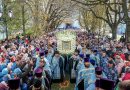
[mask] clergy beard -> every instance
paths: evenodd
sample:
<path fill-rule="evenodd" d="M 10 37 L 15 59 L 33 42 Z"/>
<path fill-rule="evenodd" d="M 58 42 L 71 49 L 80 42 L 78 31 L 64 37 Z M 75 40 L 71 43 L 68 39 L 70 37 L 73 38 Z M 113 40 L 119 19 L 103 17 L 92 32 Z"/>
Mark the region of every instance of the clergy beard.
<path fill-rule="evenodd" d="M 91 67 L 90 66 L 89 64 L 84 66 L 87 68 Z"/>

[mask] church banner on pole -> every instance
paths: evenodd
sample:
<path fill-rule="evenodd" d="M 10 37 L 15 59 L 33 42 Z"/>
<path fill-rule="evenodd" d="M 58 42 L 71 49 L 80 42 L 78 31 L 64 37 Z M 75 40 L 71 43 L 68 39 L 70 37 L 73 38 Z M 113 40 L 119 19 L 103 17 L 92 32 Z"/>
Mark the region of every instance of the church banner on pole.
<path fill-rule="evenodd" d="M 62 54 L 70 54 L 74 52 L 76 47 L 76 32 L 72 30 L 63 30 L 65 31 L 60 31 L 56 33 L 57 41 L 57 47 L 58 51 Z"/>

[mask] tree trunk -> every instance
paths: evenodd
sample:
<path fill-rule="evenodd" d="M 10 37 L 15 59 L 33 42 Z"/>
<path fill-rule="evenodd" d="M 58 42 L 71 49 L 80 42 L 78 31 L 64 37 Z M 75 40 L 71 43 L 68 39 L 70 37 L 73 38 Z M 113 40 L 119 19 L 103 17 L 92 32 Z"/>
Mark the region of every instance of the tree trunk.
<path fill-rule="evenodd" d="M 126 37 L 125 35 L 126 41 L 126 42 L 130 42 L 130 21 L 128 19 L 126 26 L 126 35 L 125 33 Z"/>
<path fill-rule="evenodd" d="M 23 32 L 24 37 L 26 33 L 25 26 L 25 8 L 24 4 L 21 6 L 22 10 L 22 20 Z"/>
<path fill-rule="evenodd" d="M 112 39 L 117 39 L 117 25 L 113 25 L 111 28 L 112 32 Z"/>

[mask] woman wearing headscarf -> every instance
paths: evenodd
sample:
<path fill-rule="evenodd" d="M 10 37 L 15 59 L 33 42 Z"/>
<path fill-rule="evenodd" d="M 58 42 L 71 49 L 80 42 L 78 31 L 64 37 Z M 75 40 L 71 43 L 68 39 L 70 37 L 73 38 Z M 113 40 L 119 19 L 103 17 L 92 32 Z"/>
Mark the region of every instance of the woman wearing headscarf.
<path fill-rule="evenodd" d="M 128 67 L 127 69 L 126 67 L 126 72 L 123 78 L 122 77 L 123 82 L 125 80 L 130 80 L 130 67 Z"/>
<path fill-rule="evenodd" d="M 121 72 L 125 64 L 121 57 L 118 55 L 116 55 L 115 58 L 115 66 L 118 72 L 119 78 L 121 76 Z"/>

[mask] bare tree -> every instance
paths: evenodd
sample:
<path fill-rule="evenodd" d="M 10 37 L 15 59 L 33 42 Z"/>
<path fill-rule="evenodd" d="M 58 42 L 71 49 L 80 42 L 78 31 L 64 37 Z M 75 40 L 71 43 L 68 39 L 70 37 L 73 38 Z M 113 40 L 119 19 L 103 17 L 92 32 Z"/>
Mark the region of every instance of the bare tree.
<path fill-rule="evenodd" d="M 126 24 L 126 35 L 125 33 L 126 42 L 130 42 L 130 19 L 129 15 L 130 5 L 130 1 L 128 0 L 122 0 L 122 11 L 124 14 L 123 20 Z"/>
<path fill-rule="evenodd" d="M 121 21 L 120 13 L 119 13 L 121 9 L 121 6 L 119 2 L 118 1 L 120 0 L 88 0 L 86 3 L 85 0 L 81 1 L 75 0 L 71 0 L 74 1 L 83 5 L 89 8 L 89 9 L 93 14 L 95 17 L 101 20 L 102 20 L 107 23 L 110 27 L 112 31 L 112 38 L 115 39 L 116 39 L 117 34 L 116 31 L 117 33 L 117 28 L 119 24 Z M 104 12 L 105 16 L 105 18 L 103 15 L 103 17 L 99 15 L 96 14 L 96 11 L 93 10 L 99 5 L 105 7 L 105 14 Z"/>
<path fill-rule="evenodd" d="M 84 22 L 82 23 L 83 25 L 81 26 L 83 26 L 87 29 L 85 30 L 92 31 L 93 32 L 101 29 L 103 25 L 103 21 L 99 19 L 96 18 L 91 11 L 92 10 L 87 9 L 89 10 L 85 9 L 84 11 L 84 8 L 81 8 L 80 12 L 81 10 L 81 16 L 80 21 Z M 101 6 L 97 6 L 99 7 L 94 8 L 95 13 L 99 16 L 102 16 L 103 18 L 104 14 L 104 10 Z M 100 10 L 101 9 L 103 10 Z"/>
<path fill-rule="evenodd" d="M 49 32 L 56 29 L 61 22 L 62 22 L 64 18 L 68 17 L 70 15 L 71 9 L 69 9 L 74 7 L 74 3 L 70 2 L 72 1 L 66 0 L 28 0 L 28 3 L 30 6 L 32 13 L 34 25 L 33 24 L 35 33 L 41 34 L 42 33 Z"/>

